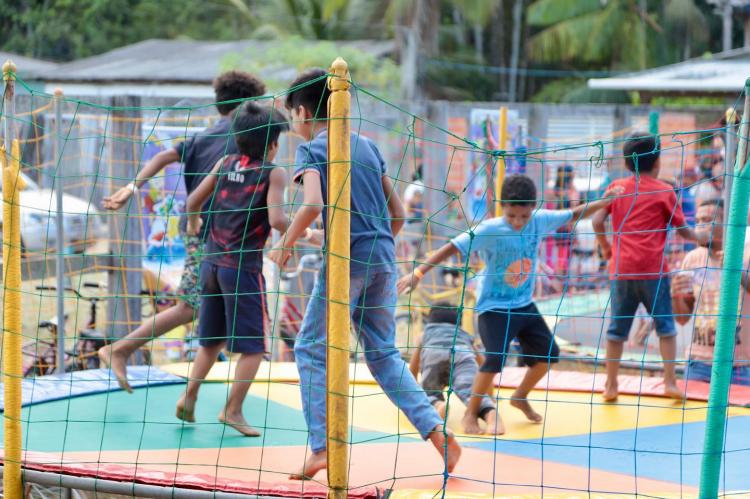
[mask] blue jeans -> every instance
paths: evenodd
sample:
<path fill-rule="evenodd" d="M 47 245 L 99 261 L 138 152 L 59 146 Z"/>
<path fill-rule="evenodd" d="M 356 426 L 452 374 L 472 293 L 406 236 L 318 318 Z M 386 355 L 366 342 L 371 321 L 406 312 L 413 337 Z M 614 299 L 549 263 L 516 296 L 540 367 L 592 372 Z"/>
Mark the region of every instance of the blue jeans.
<path fill-rule="evenodd" d="M 712 365 L 708 363 L 694 360 L 690 360 L 685 370 L 685 379 L 688 380 L 710 382 Z M 745 365 L 741 366 L 734 366 L 732 369 L 731 384 L 750 386 L 750 366 Z"/>
<path fill-rule="evenodd" d="M 434 428 L 443 422 L 425 394 L 410 372 L 395 346 L 395 310 L 397 299 L 395 268 L 384 271 L 372 271 L 364 275 L 352 275 L 350 281 L 350 300 L 353 327 L 362 345 L 368 367 L 377 382 L 390 399 L 406 416 L 425 440 Z M 310 448 L 315 454 L 326 449 L 326 331 L 325 268 L 322 268 L 314 288 L 296 342 L 294 351 L 300 377 L 300 386 L 303 410 L 309 433 Z"/>

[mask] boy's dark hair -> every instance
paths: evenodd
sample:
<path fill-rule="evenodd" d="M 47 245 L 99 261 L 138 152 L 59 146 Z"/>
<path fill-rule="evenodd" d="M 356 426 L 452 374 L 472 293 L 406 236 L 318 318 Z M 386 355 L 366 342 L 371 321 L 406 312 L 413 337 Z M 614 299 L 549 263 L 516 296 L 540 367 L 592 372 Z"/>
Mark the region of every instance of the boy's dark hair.
<path fill-rule="evenodd" d="M 302 106 L 312 115 L 314 119 L 326 119 L 328 99 L 331 93 L 328 87 L 326 75 L 328 74 L 324 69 L 318 68 L 314 68 L 301 73 L 292 83 L 288 94 L 285 103 L 286 108 L 290 110 Z"/>
<path fill-rule="evenodd" d="M 632 172 L 651 172 L 654 168 L 660 156 L 660 142 L 657 136 L 648 134 L 647 132 L 635 132 L 626 141 L 623 147 L 623 153 L 627 169 Z"/>
<path fill-rule="evenodd" d="M 528 176 L 520 174 L 515 174 L 509 176 L 504 179 L 501 192 L 501 204 L 514 204 L 524 206 L 535 206 L 537 193 L 535 184 Z"/>
<path fill-rule="evenodd" d="M 232 128 L 236 144 L 240 153 L 256 160 L 264 160 L 266 151 L 269 146 L 277 142 L 281 133 L 289 130 L 288 122 L 281 112 L 273 108 L 259 105 L 253 101 L 243 103 L 235 112 L 233 119 Z"/>
<path fill-rule="evenodd" d="M 462 315 L 456 306 L 447 302 L 439 302 L 432 305 L 427 318 L 428 323 L 446 323 L 460 326 Z"/>
<path fill-rule="evenodd" d="M 261 96 L 265 93 L 266 89 L 265 84 L 255 76 L 243 71 L 232 70 L 223 73 L 213 80 L 213 86 L 215 93 L 216 107 L 219 113 L 223 115 L 227 115 L 242 103 L 239 99 L 244 99 Z"/>

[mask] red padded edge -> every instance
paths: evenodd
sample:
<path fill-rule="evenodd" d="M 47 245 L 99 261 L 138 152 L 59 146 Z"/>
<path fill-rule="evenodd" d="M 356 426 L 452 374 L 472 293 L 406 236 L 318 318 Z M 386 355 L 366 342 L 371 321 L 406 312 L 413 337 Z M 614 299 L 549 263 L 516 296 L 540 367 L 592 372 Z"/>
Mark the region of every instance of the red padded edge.
<path fill-rule="evenodd" d="M 24 468 L 32 470 L 64 474 L 73 476 L 97 478 L 107 480 L 190 489 L 294 498 L 327 498 L 328 488 L 323 485 L 311 482 L 287 481 L 277 483 L 263 482 L 245 482 L 232 479 L 225 479 L 205 474 L 175 473 L 144 468 L 110 464 L 65 462 L 60 464 L 60 458 L 50 454 L 31 452 L 26 452 L 24 458 Z M 349 491 L 348 497 L 354 499 L 375 499 L 380 497 L 378 487 L 370 486 Z"/>
<path fill-rule="evenodd" d="M 603 392 L 606 377 L 605 372 L 591 373 L 552 370 L 537 384 L 537 389 L 542 390 L 580 392 Z M 621 375 L 618 377 L 620 394 L 652 396 L 663 396 L 663 380 L 659 377 L 645 377 L 630 375 Z M 514 388 L 518 386 L 526 370 L 520 367 L 507 367 L 496 377 L 495 384 L 503 388 Z M 750 387 L 738 385 L 730 385 L 729 404 L 739 406 L 750 406 Z M 709 391 L 709 384 L 704 382 L 690 380 L 687 384 L 687 399 L 707 402 Z M 678 380 L 679 387 L 685 388 L 686 382 L 682 380 Z"/>

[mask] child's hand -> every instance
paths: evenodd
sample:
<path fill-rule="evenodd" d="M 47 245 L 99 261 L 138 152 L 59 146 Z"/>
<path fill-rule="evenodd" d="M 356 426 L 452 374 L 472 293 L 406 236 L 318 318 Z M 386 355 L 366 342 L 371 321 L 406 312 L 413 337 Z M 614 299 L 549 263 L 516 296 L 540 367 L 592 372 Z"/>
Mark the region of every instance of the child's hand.
<path fill-rule="evenodd" d="M 275 263 L 281 268 L 284 268 L 291 255 L 291 249 L 285 247 L 283 236 L 269 251 L 266 256 L 269 259 Z"/>
<path fill-rule="evenodd" d="M 121 208 L 129 200 L 133 193 L 133 190 L 128 186 L 121 188 L 113 194 L 109 196 L 103 198 L 103 207 L 107 210 L 117 210 Z"/>
<path fill-rule="evenodd" d="M 415 273 L 411 273 L 400 278 L 397 283 L 397 290 L 399 294 L 407 294 L 417 288 L 421 280 Z"/>
<path fill-rule="evenodd" d="M 199 235 L 201 229 L 203 224 L 203 221 L 201 217 L 196 215 L 189 215 L 187 223 L 187 234 L 191 236 L 195 236 Z"/>
<path fill-rule="evenodd" d="M 675 275 L 672 280 L 672 293 L 676 296 L 693 296 L 692 283 L 692 278 L 691 273 L 685 272 L 680 272 Z"/>
<path fill-rule="evenodd" d="M 618 185 L 611 185 L 604 191 L 603 199 L 608 206 L 614 199 L 624 194 L 625 191 L 623 187 Z"/>
<path fill-rule="evenodd" d="M 323 230 L 315 229 L 311 229 L 311 235 L 307 242 L 318 247 L 322 247 L 324 238 L 324 234 Z"/>

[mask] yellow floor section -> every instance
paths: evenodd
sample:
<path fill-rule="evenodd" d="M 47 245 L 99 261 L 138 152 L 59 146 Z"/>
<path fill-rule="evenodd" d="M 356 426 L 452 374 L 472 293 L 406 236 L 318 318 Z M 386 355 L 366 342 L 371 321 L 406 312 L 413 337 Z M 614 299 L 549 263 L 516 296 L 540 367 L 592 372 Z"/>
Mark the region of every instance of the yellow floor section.
<path fill-rule="evenodd" d="M 705 419 L 706 403 L 690 401 L 684 404 L 657 397 L 621 396 L 617 404 L 604 404 L 599 394 L 533 391 L 531 395 L 532 405 L 546 420 L 541 424 L 534 424 L 526 420 L 522 413 L 507 403 L 513 391 L 509 389 L 500 389 L 500 411 L 508 432 L 499 439 L 535 439 L 622 430 L 701 421 Z M 356 384 L 351 387 L 350 413 L 354 425 L 360 428 L 391 434 L 398 434 L 417 437 L 415 431 L 404 415 L 397 410 L 387 397 L 375 384 Z M 254 384 L 251 390 L 254 395 L 267 398 L 301 411 L 299 386 L 295 383 L 276 383 L 270 391 L 269 385 L 264 383 Z M 454 396 L 451 400 L 449 415 L 449 427 L 459 435 L 462 431 L 460 421 L 466 407 Z M 750 409 L 734 407 L 729 409 L 729 416 L 750 415 Z M 470 439 L 493 438 L 473 435 L 464 437 Z"/>

